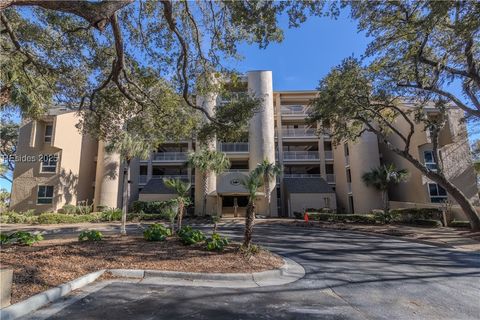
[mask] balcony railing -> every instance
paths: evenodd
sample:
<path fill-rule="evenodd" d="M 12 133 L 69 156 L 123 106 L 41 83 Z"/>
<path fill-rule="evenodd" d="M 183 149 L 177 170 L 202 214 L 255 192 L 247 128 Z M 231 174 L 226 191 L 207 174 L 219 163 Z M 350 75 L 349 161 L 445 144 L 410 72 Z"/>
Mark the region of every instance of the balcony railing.
<path fill-rule="evenodd" d="M 316 135 L 316 129 L 312 128 L 298 128 L 294 129 L 282 129 L 282 135 L 285 137 L 315 137 Z"/>
<path fill-rule="evenodd" d="M 319 152 L 317 151 L 287 151 L 283 152 L 283 159 L 286 160 L 318 160 L 319 158 Z"/>
<path fill-rule="evenodd" d="M 147 181 L 147 177 L 149 176 L 145 175 L 140 175 L 139 178 L 139 183 L 146 183 Z"/>
<path fill-rule="evenodd" d="M 329 183 L 335 183 L 335 174 L 326 174 L 326 181 Z"/>
<path fill-rule="evenodd" d="M 167 178 L 184 180 L 188 181 L 188 175 L 152 175 L 152 179 L 160 179 Z M 148 176 L 146 175 L 140 175 L 139 178 L 139 183 L 142 184 L 146 184 L 148 181 Z M 192 174 L 192 184 L 194 181 L 194 177 Z"/>
<path fill-rule="evenodd" d="M 219 148 L 220 151 L 228 153 L 237 153 L 248 152 L 249 150 L 249 146 L 248 142 L 239 142 L 235 143 L 220 143 Z"/>
<path fill-rule="evenodd" d="M 319 178 L 322 176 L 319 174 L 311 174 L 298 173 L 294 174 L 284 174 L 284 177 L 287 178 Z"/>
<path fill-rule="evenodd" d="M 243 173 L 248 173 L 249 171 L 249 169 L 228 169 L 224 171 L 224 172 L 230 173 L 234 172 L 234 173 L 238 172 Z"/>
<path fill-rule="evenodd" d="M 325 159 L 328 160 L 332 160 L 334 159 L 333 155 L 333 151 L 331 150 L 326 150 L 324 151 L 325 157 Z"/>
<path fill-rule="evenodd" d="M 306 116 L 308 113 L 310 109 L 308 106 L 282 106 L 281 109 L 281 114 L 284 115 L 301 115 Z"/>
<path fill-rule="evenodd" d="M 158 152 L 153 154 L 152 159 L 154 161 L 186 161 L 187 159 L 187 153 L 185 152 Z"/>

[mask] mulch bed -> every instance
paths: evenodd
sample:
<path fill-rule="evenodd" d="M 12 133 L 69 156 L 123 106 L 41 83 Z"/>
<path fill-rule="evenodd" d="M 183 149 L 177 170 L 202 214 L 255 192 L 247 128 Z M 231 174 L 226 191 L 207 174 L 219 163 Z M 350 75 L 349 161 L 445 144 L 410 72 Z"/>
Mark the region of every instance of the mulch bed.
<path fill-rule="evenodd" d="M 283 260 L 278 256 L 264 250 L 247 258 L 239 251 L 239 244 L 231 244 L 222 252 L 209 252 L 203 249 L 203 244 L 188 246 L 183 246 L 178 239 L 170 238 L 163 242 L 149 242 L 140 237 L 128 236 L 129 237 L 109 236 L 98 242 L 79 242 L 75 239 L 62 239 L 42 241 L 30 247 L 9 245 L 2 246 L 0 252 L 0 268 L 14 268 L 12 295 L 12 303 L 20 301 L 40 292 L 72 280 L 88 273 L 102 269 L 114 268 L 164 270 L 190 272 L 231 273 L 258 272 L 278 268 L 283 265 Z"/>

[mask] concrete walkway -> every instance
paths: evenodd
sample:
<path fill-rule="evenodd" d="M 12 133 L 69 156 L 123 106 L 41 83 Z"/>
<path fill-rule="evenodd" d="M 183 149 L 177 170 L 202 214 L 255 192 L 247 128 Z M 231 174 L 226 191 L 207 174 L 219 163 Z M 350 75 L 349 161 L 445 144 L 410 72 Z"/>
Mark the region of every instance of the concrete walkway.
<path fill-rule="evenodd" d="M 454 250 L 356 232 L 307 228 L 273 224 L 260 224 L 255 227 L 255 241 L 303 265 L 307 274 L 303 279 L 287 285 L 256 288 L 222 288 L 188 287 L 177 285 L 160 285 L 117 280 L 86 287 L 69 298 L 39 311 L 27 319 L 141 319 L 352 319 L 477 319 L 480 312 L 480 255 L 476 253 L 462 252 Z M 220 228 L 221 232 L 235 239 L 241 239 L 242 227 L 232 224 Z"/>

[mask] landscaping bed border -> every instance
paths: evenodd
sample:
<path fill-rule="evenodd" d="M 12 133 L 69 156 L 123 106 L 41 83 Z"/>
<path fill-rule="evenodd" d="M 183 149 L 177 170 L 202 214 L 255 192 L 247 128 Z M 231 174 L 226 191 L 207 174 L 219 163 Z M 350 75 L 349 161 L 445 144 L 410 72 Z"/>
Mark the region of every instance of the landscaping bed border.
<path fill-rule="evenodd" d="M 183 280 L 192 282 L 188 285 L 209 286 L 216 286 L 235 287 L 235 283 L 239 281 L 243 282 L 242 287 L 248 286 L 250 281 L 250 287 L 258 287 L 287 284 L 299 280 L 305 276 L 305 269 L 298 263 L 288 258 L 282 257 L 284 262 L 283 266 L 277 269 L 251 273 L 204 273 L 165 271 L 155 270 L 127 269 L 105 269 L 93 272 L 61 285 L 44 291 L 24 300 L 4 308 L 0 309 L 0 320 L 13 320 L 31 313 L 67 295 L 73 291 L 81 288 L 95 281 L 106 272 L 108 272 L 115 277 L 144 279 L 149 278 L 171 280 Z M 216 283 L 217 280 L 222 283 Z"/>

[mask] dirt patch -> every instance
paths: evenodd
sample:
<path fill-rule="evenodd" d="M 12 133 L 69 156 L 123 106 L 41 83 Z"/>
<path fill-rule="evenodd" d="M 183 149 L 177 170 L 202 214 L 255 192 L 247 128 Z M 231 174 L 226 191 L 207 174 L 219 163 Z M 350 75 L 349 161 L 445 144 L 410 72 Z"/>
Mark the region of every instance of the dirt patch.
<path fill-rule="evenodd" d="M 70 239 L 45 240 L 30 247 L 16 246 L 2 246 L 0 253 L 0 267 L 14 269 L 12 296 L 12 303 L 18 302 L 35 294 L 69 281 L 91 272 L 109 268 L 164 270 L 190 272 L 231 273 L 257 272 L 278 268 L 283 265 L 283 260 L 278 256 L 263 250 L 248 259 L 240 253 L 238 244 L 231 244 L 222 252 L 209 252 L 204 250 L 202 245 L 183 246 L 177 239 L 171 238 L 163 242 L 149 242 L 140 237 L 127 236 L 129 237 L 112 236 L 98 242 L 80 242 Z"/>

